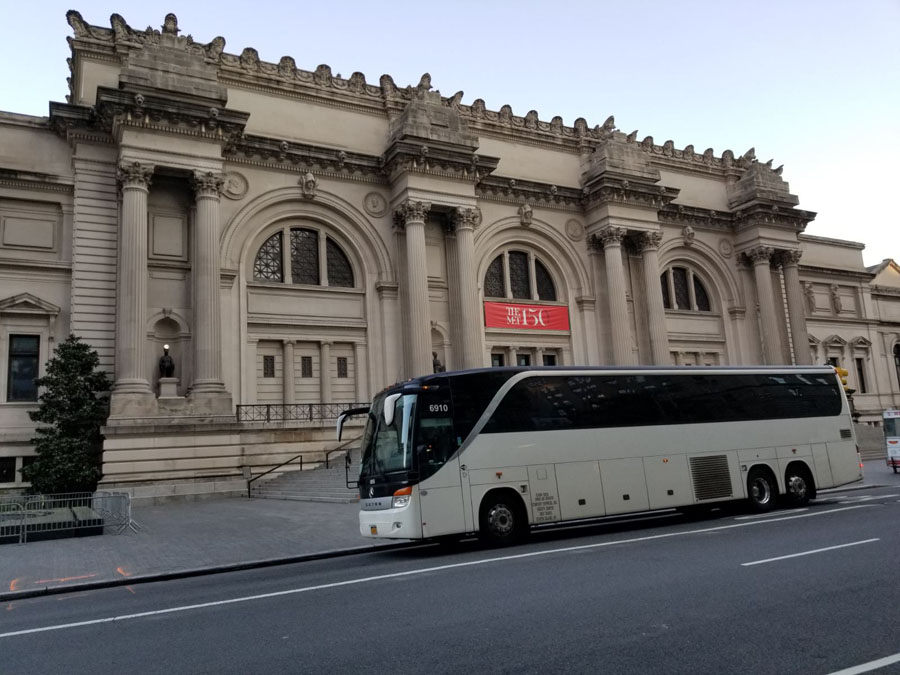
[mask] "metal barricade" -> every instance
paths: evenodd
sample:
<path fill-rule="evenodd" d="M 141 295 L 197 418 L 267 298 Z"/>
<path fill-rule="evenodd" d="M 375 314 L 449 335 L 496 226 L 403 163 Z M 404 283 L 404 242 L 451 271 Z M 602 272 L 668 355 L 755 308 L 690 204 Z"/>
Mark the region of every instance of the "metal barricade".
<path fill-rule="evenodd" d="M 110 533 L 120 534 L 129 529 L 136 531 L 140 528 L 132 519 L 130 494 L 121 492 L 80 493 L 25 495 L 0 497 L 0 543 L 23 543 L 67 537 L 89 536 Z"/>

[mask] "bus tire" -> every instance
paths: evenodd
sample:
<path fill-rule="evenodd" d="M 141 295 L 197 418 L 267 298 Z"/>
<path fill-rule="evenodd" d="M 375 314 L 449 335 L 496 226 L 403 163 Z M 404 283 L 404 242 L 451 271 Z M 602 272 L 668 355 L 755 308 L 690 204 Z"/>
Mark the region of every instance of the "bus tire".
<path fill-rule="evenodd" d="M 807 467 L 802 464 L 795 463 L 790 465 L 787 470 L 785 476 L 785 501 L 791 507 L 805 506 L 815 494 L 815 489 L 812 477 Z"/>
<path fill-rule="evenodd" d="M 524 537 L 528 530 L 527 516 L 521 500 L 514 492 L 507 490 L 502 490 L 489 493 L 482 502 L 479 514 L 479 536 L 485 543 L 495 546 L 504 546 L 516 543 Z"/>
<path fill-rule="evenodd" d="M 775 507 L 776 500 L 778 493 L 777 484 L 772 473 L 768 470 L 759 467 L 755 467 L 749 472 L 747 480 L 747 491 L 749 503 L 752 509 L 757 512 L 767 512 L 771 510 Z"/>

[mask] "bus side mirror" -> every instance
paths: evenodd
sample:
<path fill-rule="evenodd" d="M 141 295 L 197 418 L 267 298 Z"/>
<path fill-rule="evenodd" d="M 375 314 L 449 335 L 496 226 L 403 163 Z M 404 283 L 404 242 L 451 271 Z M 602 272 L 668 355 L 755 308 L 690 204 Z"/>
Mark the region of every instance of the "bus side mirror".
<path fill-rule="evenodd" d="M 393 423 L 396 401 L 403 395 L 400 393 L 395 393 L 386 397 L 384 401 L 383 411 L 384 421 L 387 426 L 389 426 Z"/>

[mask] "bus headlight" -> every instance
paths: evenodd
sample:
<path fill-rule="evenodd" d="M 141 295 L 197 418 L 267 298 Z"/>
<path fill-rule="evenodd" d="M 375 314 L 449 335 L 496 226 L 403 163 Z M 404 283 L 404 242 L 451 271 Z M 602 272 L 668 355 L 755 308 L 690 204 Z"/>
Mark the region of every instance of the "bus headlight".
<path fill-rule="evenodd" d="M 411 499 L 412 487 L 405 487 L 394 492 L 392 500 L 392 508 L 399 508 L 408 506 Z"/>

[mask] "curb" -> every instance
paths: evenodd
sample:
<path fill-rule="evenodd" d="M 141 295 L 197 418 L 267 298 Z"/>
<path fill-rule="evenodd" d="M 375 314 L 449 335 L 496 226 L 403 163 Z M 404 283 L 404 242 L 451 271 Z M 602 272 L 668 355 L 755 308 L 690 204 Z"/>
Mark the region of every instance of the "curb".
<path fill-rule="evenodd" d="M 91 582 L 68 586 L 56 586 L 31 589 L 20 591 L 0 593 L 0 602 L 9 602 L 31 598 L 147 583 L 203 576 L 221 573 L 254 569 L 358 555 L 379 551 L 405 549 L 426 545 L 421 542 L 402 543 L 378 545 L 332 550 L 316 553 L 210 566 L 169 572 L 165 572 Z"/>

